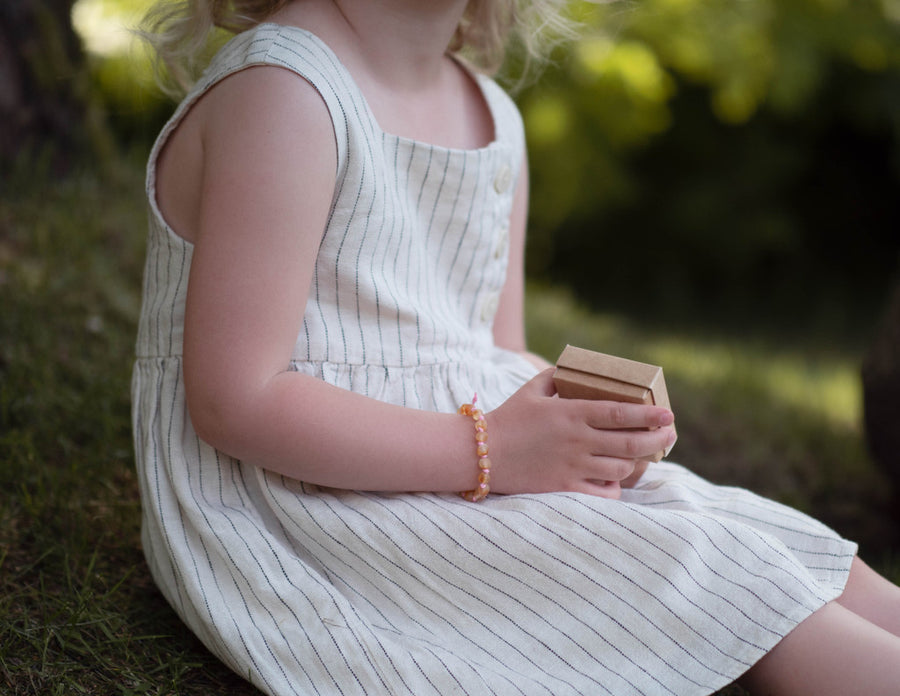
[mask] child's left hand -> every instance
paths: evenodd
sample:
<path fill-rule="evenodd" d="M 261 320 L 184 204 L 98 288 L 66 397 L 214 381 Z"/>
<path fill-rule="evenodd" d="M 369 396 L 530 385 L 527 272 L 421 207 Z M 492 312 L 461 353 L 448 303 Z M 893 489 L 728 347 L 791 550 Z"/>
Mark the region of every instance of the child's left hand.
<path fill-rule="evenodd" d="M 646 471 L 650 462 L 645 460 L 637 460 L 635 463 L 635 467 L 631 474 L 626 478 L 619 482 L 620 488 L 633 488 Z"/>

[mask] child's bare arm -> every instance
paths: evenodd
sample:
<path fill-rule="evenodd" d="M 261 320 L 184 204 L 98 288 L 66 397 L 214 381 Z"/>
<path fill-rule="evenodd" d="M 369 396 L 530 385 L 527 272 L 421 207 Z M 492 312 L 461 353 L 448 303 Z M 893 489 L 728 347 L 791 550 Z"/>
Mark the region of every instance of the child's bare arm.
<path fill-rule="evenodd" d="M 186 308 L 184 369 L 189 410 L 196 430 L 206 441 L 230 455 L 311 483 L 355 489 L 448 491 L 472 489 L 476 475 L 472 421 L 456 415 L 428 413 L 385 404 L 286 369 L 304 314 L 315 257 L 331 204 L 336 162 L 331 122 L 323 102 L 310 86 L 284 70 L 268 68 L 249 70 L 226 79 L 205 100 L 203 191 Z M 594 482 L 618 480 L 630 474 L 633 460 L 661 449 L 660 434 L 605 429 L 646 427 L 661 414 L 636 409 L 613 413 L 601 405 L 578 402 L 563 404 L 546 394 L 547 378 L 539 378 L 487 417 L 494 464 L 493 491 L 585 490 L 606 496 L 615 492 Z"/>
<path fill-rule="evenodd" d="M 328 110 L 313 88 L 287 71 L 269 67 L 248 70 L 226 79 L 203 100 L 203 190 L 186 306 L 184 367 L 188 405 L 195 428 L 204 439 L 228 454 L 310 482 L 349 488 L 390 489 L 461 489 L 471 487 L 475 476 L 471 426 L 458 416 L 421 413 L 384 404 L 328 385 L 310 377 L 286 371 L 303 316 L 318 246 L 331 205 L 336 167 L 335 141 Z"/>

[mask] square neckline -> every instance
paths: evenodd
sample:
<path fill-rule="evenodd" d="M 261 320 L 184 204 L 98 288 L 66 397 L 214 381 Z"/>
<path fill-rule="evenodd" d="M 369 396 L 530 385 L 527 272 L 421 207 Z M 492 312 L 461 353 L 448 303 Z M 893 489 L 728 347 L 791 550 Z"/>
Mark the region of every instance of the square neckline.
<path fill-rule="evenodd" d="M 300 32 L 316 43 L 335 63 L 338 68 L 358 95 L 367 116 L 379 134 L 412 147 L 421 147 L 449 153 L 475 154 L 493 150 L 500 146 L 501 142 L 499 136 L 497 106 L 495 100 L 486 88 L 489 81 L 488 77 L 473 70 L 458 58 L 450 54 L 446 54 L 464 73 L 477 89 L 483 104 L 486 108 L 491 121 L 492 136 L 490 141 L 482 146 L 474 148 L 452 147 L 393 133 L 383 128 L 374 113 L 363 91 L 350 71 L 330 46 L 317 35 L 305 28 L 292 24 L 282 24 L 274 22 L 263 22 L 248 31 L 269 28 L 279 32 L 286 30 Z"/>
<path fill-rule="evenodd" d="M 380 124 L 359 85 L 349 70 L 326 42 L 308 29 L 296 25 L 271 22 L 263 22 L 233 36 L 217 51 L 217 56 L 239 37 L 253 34 L 262 30 L 272 31 L 276 34 L 300 33 L 315 44 L 328 57 L 358 97 L 364 109 L 365 116 L 377 133 L 408 148 L 430 149 L 434 152 L 444 153 L 449 157 L 485 156 L 502 149 L 505 143 L 500 137 L 498 96 L 490 89 L 500 90 L 487 75 L 475 72 L 454 56 L 449 56 L 476 86 L 490 118 L 493 132 L 492 140 L 483 146 L 476 148 L 451 147 L 388 132 Z M 195 82 L 159 134 L 150 151 L 144 185 L 151 215 L 169 237 L 192 249 L 194 244 L 176 231 L 163 214 L 157 199 L 157 166 L 160 153 L 174 130 L 180 123 L 186 113 L 207 90 L 209 70 L 215 62 L 215 56 L 206 67 L 201 77 Z M 249 63 L 239 69 L 250 67 Z"/>

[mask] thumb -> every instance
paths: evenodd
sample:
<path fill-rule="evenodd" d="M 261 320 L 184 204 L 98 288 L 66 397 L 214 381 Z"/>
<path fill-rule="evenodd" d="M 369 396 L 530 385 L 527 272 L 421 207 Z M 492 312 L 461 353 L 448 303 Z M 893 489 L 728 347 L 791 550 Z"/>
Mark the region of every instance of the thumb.
<path fill-rule="evenodd" d="M 537 395 L 551 397 L 556 394 L 556 388 L 553 380 L 553 376 L 555 372 L 555 367 L 550 367 L 540 372 L 528 383 L 529 389 L 533 390 Z"/>

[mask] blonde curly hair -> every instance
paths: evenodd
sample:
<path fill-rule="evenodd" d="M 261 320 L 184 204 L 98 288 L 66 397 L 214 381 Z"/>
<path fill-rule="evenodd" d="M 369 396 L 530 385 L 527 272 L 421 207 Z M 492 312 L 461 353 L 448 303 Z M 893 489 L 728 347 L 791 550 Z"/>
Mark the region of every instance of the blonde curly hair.
<path fill-rule="evenodd" d="M 160 0 L 146 15 L 141 34 L 156 50 L 159 82 L 162 88 L 172 96 L 179 96 L 190 88 L 209 56 L 210 39 L 219 29 L 232 34 L 241 32 L 262 23 L 291 0 Z M 572 23 L 564 11 L 569 0 L 470 0 L 450 47 L 451 52 L 464 58 L 476 68 L 488 74 L 495 74 L 503 64 L 508 44 L 513 40 L 520 49 L 523 75 L 530 67 L 541 63 L 557 40 L 572 34 Z"/>

